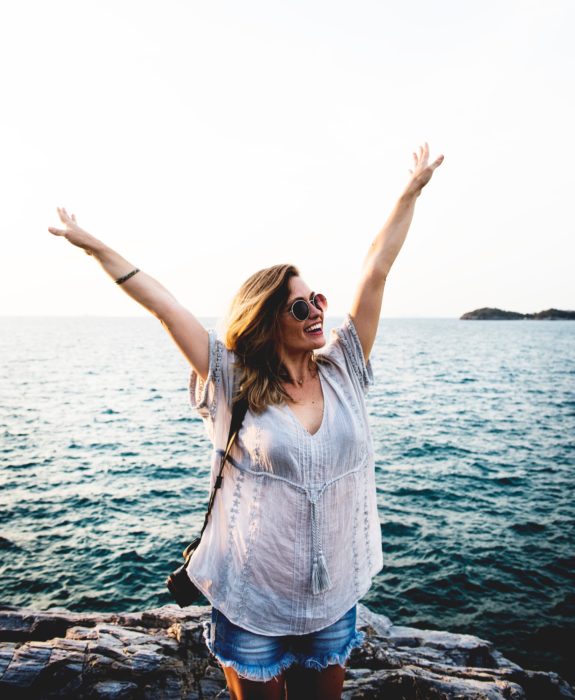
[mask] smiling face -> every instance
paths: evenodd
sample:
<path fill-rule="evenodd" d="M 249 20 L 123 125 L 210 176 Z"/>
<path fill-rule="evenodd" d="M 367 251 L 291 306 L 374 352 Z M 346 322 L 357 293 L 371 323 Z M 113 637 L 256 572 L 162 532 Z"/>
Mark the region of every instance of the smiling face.
<path fill-rule="evenodd" d="M 315 292 L 298 276 L 294 276 L 289 281 L 290 294 L 287 302 L 281 312 L 279 320 L 280 324 L 280 335 L 282 350 L 289 354 L 316 350 L 326 345 L 323 330 L 324 313 L 310 302 Z M 291 305 L 298 299 L 303 299 L 308 303 L 310 311 L 309 317 L 303 321 L 296 320 L 290 311 Z"/>

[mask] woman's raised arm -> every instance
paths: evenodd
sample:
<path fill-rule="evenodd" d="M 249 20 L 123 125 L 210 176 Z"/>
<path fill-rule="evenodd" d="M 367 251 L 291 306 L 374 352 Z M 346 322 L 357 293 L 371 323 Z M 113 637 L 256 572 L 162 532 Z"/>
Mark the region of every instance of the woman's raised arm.
<path fill-rule="evenodd" d="M 122 278 L 137 268 L 120 255 L 93 236 L 79 227 L 74 215 L 68 215 L 65 209 L 58 209 L 58 213 L 64 228 L 48 227 L 51 233 L 65 238 L 74 245 L 81 248 L 88 254 L 96 258 L 110 277 L 116 281 L 127 294 L 158 318 L 192 366 L 203 379 L 207 378 L 209 358 L 209 344 L 207 331 L 201 324 L 188 310 L 181 306 L 174 296 L 157 281 L 143 271 L 139 271 L 122 282 Z"/>
<path fill-rule="evenodd" d="M 372 243 L 365 260 L 363 270 L 350 313 L 358 334 L 366 362 L 370 354 L 377 332 L 385 284 L 388 273 L 406 238 L 413 216 L 416 201 L 423 188 L 430 180 L 434 171 L 444 160 L 442 154 L 432 164 L 428 164 L 429 150 L 428 143 L 419 148 L 419 154 L 413 153 L 414 165 L 410 180 L 380 232 Z"/>

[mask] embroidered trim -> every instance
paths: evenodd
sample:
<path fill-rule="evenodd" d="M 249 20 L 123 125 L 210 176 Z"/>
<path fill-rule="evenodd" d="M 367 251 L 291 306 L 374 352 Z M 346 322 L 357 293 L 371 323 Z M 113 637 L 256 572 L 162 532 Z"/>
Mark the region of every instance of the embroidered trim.
<path fill-rule="evenodd" d="M 221 384 L 222 376 L 221 378 L 222 359 L 224 348 L 223 343 L 217 339 L 215 331 L 211 329 L 208 331 L 209 357 L 208 374 L 204 382 L 192 368 L 190 373 L 189 386 L 189 400 L 191 407 L 197 410 L 202 417 L 206 417 L 206 409 L 212 420 L 215 419 L 218 390 Z M 213 384 L 213 389 L 210 397 L 210 390 Z"/>
<path fill-rule="evenodd" d="M 368 488 L 367 469 L 365 469 L 365 474 L 363 480 L 364 502 L 364 524 L 365 546 L 368 568 L 371 572 L 372 566 L 372 556 L 370 544 L 369 512 L 368 493 Z"/>
<path fill-rule="evenodd" d="M 248 588 L 244 583 L 251 566 L 251 557 L 260 523 L 256 518 L 258 513 L 263 482 L 259 481 L 255 486 L 252 496 L 248 518 L 249 525 L 248 528 L 248 539 L 245 553 L 245 557 L 238 579 L 240 590 L 240 599 L 238 605 L 238 618 L 242 619 L 245 606 L 245 599 Z"/>
<path fill-rule="evenodd" d="M 222 381 L 222 374 L 221 370 L 222 366 L 222 359 L 224 348 L 223 343 L 217 339 L 214 331 L 214 363 L 213 376 L 214 388 L 212 400 L 208 406 L 212 420 L 215 419 L 217 400 L 219 391 Z M 208 376 L 207 381 L 211 378 Z"/>
<path fill-rule="evenodd" d="M 359 485 L 356 480 L 356 489 L 354 490 L 356 502 L 354 513 L 354 524 L 352 536 L 352 552 L 354 572 L 353 577 L 356 596 L 359 596 L 359 588 L 360 570 L 358 546 L 359 546 L 358 540 L 360 505 L 360 500 L 357 494 Z"/>
<path fill-rule="evenodd" d="M 239 506 L 241 498 L 241 489 L 246 476 L 241 472 L 237 472 L 232 499 L 232 506 L 229 512 L 229 517 L 227 537 L 227 549 L 225 557 L 225 579 L 222 586 L 222 596 L 227 597 L 230 586 L 230 573 L 232 570 L 234 544 L 234 532 L 239 511 Z"/>
<path fill-rule="evenodd" d="M 242 465 L 230 455 L 227 461 L 232 464 L 237 470 L 257 477 L 265 477 L 286 483 L 296 489 L 305 493 L 311 501 L 312 499 L 311 495 L 313 491 L 320 496 L 327 487 L 340 480 L 350 475 L 360 473 L 365 467 L 366 455 L 365 453 L 357 467 L 341 474 L 327 481 L 318 489 L 313 489 L 303 486 L 284 477 L 265 471 L 257 471 L 249 468 Z M 220 456 L 224 454 L 224 450 L 217 450 L 216 453 Z"/>
<path fill-rule="evenodd" d="M 365 363 L 363 356 L 363 352 L 360 340 L 350 315 L 347 315 L 344 322 L 343 328 L 349 332 L 350 339 L 344 336 L 346 334 L 336 331 L 337 337 L 340 339 L 342 346 L 345 350 L 344 354 L 349 360 L 353 370 L 364 392 L 367 393 L 368 389 L 373 385 L 374 381 L 372 368 L 370 359 Z"/>

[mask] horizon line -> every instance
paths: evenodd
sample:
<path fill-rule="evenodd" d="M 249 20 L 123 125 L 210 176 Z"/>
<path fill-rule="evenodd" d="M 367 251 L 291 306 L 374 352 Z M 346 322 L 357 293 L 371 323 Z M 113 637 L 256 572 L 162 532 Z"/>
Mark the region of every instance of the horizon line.
<path fill-rule="evenodd" d="M 56 319 L 61 318 L 86 318 L 101 319 L 105 318 L 124 319 L 140 319 L 149 318 L 153 320 L 160 320 L 151 315 L 122 315 L 100 314 L 0 314 L 0 319 L 19 318 L 52 318 Z M 443 316 L 435 315 L 431 316 L 415 315 L 394 315 L 386 316 L 382 314 L 380 320 L 385 318 L 392 319 L 392 318 L 401 319 L 407 318 L 414 319 L 459 319 L 459 316 Z M 224 316 L 212 315 L 200 315 L 194 314 L 195 318 L 200 319 L 219 319 L 223 320 Z M 326 320 L 333 319 L 339 319 L 346 316 L 349 312 L 345 312 L 341 314 L 331 314 L 325 317 Z"/>

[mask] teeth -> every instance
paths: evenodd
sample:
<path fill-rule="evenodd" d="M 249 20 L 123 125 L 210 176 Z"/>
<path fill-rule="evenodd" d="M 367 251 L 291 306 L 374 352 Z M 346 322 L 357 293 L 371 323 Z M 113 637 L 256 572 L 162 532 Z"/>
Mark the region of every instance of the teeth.
<path fill-rule="evenodd" d="M 306 329 L 305 328 L 306 332 L 310 332 L 318 330 L 321 330 L 321 323 L 318 323 Z"/>

